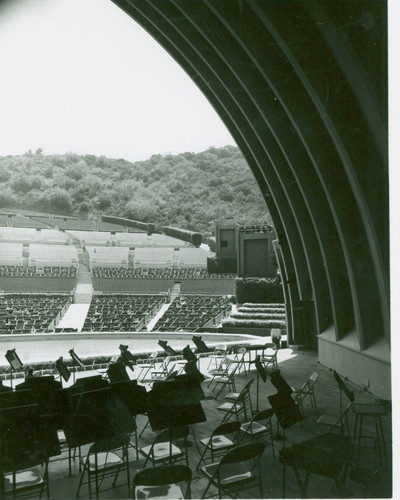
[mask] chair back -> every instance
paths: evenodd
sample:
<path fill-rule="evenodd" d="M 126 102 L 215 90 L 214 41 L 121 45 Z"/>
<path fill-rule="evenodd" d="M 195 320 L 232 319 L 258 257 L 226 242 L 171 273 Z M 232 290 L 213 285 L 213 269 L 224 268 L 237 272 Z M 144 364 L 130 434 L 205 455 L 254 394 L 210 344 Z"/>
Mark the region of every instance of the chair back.
<path fill-rule="evenodd" d="M 214 353 L 212 354 L 219 354 L 226 353 L 227 349 L 227 345 L 222 343 L 221 344 L 217 344 L 214 349 Z"/>
<path fill-rule="evenodd" d="M 236 447 L 231 450 L 227 452 L 221 460 L 220 465 L 239 462 L 244 462 L 250 460 L 255 460 L 261 457 L 266 445 L 263 443 L 258 442 L 256 443 L 249 443 Z"/>
<path fill-rule="evenodd" d="M 212 434 L 212 437 L 220 435 L 232 434 L 236 432 L 239 432 L 240 428 L 240 424 L 241 425 L 239 421 L 234 421 L 232 422 L 228 422 L 220 425 L 216 428 L 214 430 Z"/>
<path fill-rule="evenodd" d="M 175 441 L 181 439 L 186 439 L 191 429 L 187 426 L 183 426 L 181 427 L 177 427 L 165 429 L 158 434 L 154 440 L 154 444 L 164 442 Z"/>
<path fill-rule="evenodd" d="M 159 486 L 183 482 L 191 482 L 192 472 L 190 468 L 184 465 L 176 465 L 165 465 L 150 467 L 139 471 L 135 476 L 133 482 L 133 486 Z"/>
<path fill-rule="evenodd" d="M 318 372 L 313 372 L 311 376 L 309 378 L 310 383 L 310 387 L 312 387 L 316 382 L 319 376 Z"/>
<path fill-rule="evenodd" d="M 105 452 L 128 446 L 130 442 L 130 438 L 128 434 L 121 434 L 95 441 L 91 446 L 89 450 L 89 455 L 91 454 Z"/>
<path fill-rule="evenodd" d="M 255 422 L 258 422 L 263 420 L 267 420 L 271 418 L 274 415 L 275 411 L 273 408 L 268 408 L 270 409 L 263 410 L 257 413 L 256 414 L 253 418 L 254 423 Z"/>

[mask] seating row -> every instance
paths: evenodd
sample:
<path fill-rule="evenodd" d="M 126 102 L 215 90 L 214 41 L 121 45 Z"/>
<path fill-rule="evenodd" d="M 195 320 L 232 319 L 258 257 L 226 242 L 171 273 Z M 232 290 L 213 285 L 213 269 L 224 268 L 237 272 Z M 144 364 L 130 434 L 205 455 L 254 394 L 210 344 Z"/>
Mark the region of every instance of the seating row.
<path fill-rule="evenodd" d="M 39 332 L 52 331 L 54 328 L 54 323 L 60 314 L 70 302 L 70 296 L 50 294 L 42 295 L 11 295 L 6 295 L 0 296 L 0 334 L 15 334 Z"/>
<path fill-rule="evenodd" d="M 164 314 L 158 321 L 152 331 L 192 331 L 205 325 L 219 314 L 224 312 L 230 307 L 229 298 L 221 296 L 183 295 L 174 300 Z"/>
<path fill-rule="evenodd" d="M 176 279 L 193 278 L 232 279 L 237 276 L 234 274 L 220 274 L 208 273 L 206 269 L 192 268 L 179 269 L 163 268 L 138 268 L 116 267 L 97 267 L 92 269 L 92 274 L 93 278 L 165 278 L 163 279 L 172 278 Z"/>
<path fill-rule="evenodd" d="M 45 266 L 41 267 L 33 266 L 5 265 L 7 266 L 0 266 L 0 276 L 11 276 L 38 277 L 42 276 L 51 277 L 77 277 L 77 266 Z"/>
<path fill-rule="evenodd" d="M 165 297 L 158 295 L 102 295 L 93 297 L 82 331 L 131 331 L 140 330 L 158 311 L 165 302 Z"/>

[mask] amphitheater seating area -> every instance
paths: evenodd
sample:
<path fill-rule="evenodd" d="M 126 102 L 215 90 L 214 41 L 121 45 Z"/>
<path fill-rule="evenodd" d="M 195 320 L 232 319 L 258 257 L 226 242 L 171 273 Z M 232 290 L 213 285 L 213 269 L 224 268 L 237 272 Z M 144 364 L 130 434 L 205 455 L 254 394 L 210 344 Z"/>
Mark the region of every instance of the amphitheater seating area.
<path fill-rule="evenodd" d="M 159 279 L 134 279 L 116 278 L 112 279 L 106 278 L 93 278 L 93 289 L 96 291 L 100 291 L 106 293 L 115 293 L 119 292 L 132 293 L 142 293 L 146 294 L 161 293 L 168 293 L 168 292 L 172 285 L 171 280 Z"/>
<path fill-rule="evenodd" d="M 207 251 L 200 248 L 192 248 L 189 247 L 185 248 L 180 248 L 178 254 L 178 266 L 181 268 L 207 268 L 207 259 L 210 255 L 214 255 Z"/>
<path fill-rule="evenodd" d="M 55 323 L 63 311 L 68 306 L 70 299 L 69 294 L 61 295 L 50 294 L 48 295 L 22 295 L 18 294 L 12 295 L 6 295 L 0 296 L 0 334 L 23 334 L 35 332 L 40 332 L 53 331 Z"/>
<path fill-rule="evenodd" d="M 23 262 L 23 245 L 20 243 L 0 243 L 0 266 L 9 265 L 21 265 Z"/>
<path fill-rule="evenodd" d="M 174 249 L 171 247 L 151 247 L 149 248 L 137 248 L 134 253 L 135 267 L 140 267 L 149 268 L 147 267 L 159 268 L 172 267 L 173 263 L 174 255 Z"/>
<path fill-rule="evenodd" d="M 136 331 L 142 329 L 145 324 L 153 317 L 154 317 L 165 301 L 165 297 L 158 295 L 102 295 L 93 297 L 82 331 Z"/>
<path fill-rule="evenodd" d="M 231 306 L 228 297 L 218 296 L 209 296 L 183 295 L 174 300 L 166 311 L 153 328 L 153 331 L 194 331 L 198 328 L 203 327 L 217 316 L 226 313 L 227 316 L 231 310 Z"/>
<path fill-rule="evenodd" d="M 77 277 L 77 267 L 73 266 L 46 266 L 38 268 L 35 266 L 13 266 L 9 265 L 7 266 L 0 266 L 0 276 L 29 277 L 51 277 L 55 278 L 66 277 Z"/>
<path fill-rule="evenodd" d="M 61 245 L 55 249 L 53 245 L 35 244 L 29 244 L 29 256 L 28 261 L 30 265 L 39 267 L 44 266 L 78 266 L 78 256 L 76 247 L 69 245 Z"/>
<path fill-rule="evenodd" d="M 25 244 L 32 243 L 39 243 L 63 245 L 67 243 L 68 237 L 65 233 L 52 229 L 37 229 L 29 227 L 22 228 L 20 227 L 1 227 L 0 232 L 0 243 L 6 243 L 10 242 L 15 243 L 21 243 Z"/>
<path fill-rule="evenodd" d="M 76 285 L 77 279 L 77 267 L 53 267 L 45 266 L 39 269 L 34 266 L 0 266 L 0 290 L 7 293 L 25 293 L 58 292 L 71 292 Z"/>
<path fill-rule="evenodd" d="M 7 227 L 5 226 L 20 228 L 48 228 L 48 225 L 38 220 L 32 219 L 27 217 L 15 215 L 7 216 L 9 215 L 0 214 L 0 227 Z"/>
<path fill-rule="evenodd" d="M 237 276 L 234 274 L 209 274 L 206 269 L 192 268 L 181 269 L 161 268 L 127 268 L 121 267 L 105 268 L 97 267 L 92 269 L 92 274 L 93 278 L 149 278 L 172 279 L 219 279 L 223 280 L 228 279 L 233 279 Z"/>
<path fill-rule="evenodd" d="M 112 266 L 116 266 L 127 267 L 129 259 L 129 249 L 126 247 L 106 247 L 102 246 L 98 247 L 91 246 L 87 246 L 86 249 L 89 255 L 90 261 L 90 265 L 93 269 L 98 266 L 103 267 Z"/>

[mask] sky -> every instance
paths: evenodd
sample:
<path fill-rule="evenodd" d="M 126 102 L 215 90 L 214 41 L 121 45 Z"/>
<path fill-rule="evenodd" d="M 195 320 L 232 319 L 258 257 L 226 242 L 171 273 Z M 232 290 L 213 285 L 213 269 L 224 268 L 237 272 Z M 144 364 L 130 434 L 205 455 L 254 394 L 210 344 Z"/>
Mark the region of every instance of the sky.
<path fill-rule="evenodd" d="M 154 154 L 178 153 L 186 151 L 199 152 L 211 146 L 219 147 L 235 143 L 224 125 L 204 96 L 182 69 L 157 42 L 134 21 L 109 0 L 0 0 L 0 156 L 20 154 L 42 148 L 45 154 L 73 152 L 80 154 L 92 154 L 135 161 L 147 159 Z"/>

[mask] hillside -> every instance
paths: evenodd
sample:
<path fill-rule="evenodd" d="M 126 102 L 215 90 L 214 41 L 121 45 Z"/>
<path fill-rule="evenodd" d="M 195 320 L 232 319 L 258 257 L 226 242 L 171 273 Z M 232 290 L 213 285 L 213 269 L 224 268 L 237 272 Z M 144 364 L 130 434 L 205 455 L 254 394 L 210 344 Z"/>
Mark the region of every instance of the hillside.
<path fill-rule="evenodd" d="M 149 160 L 132 163 L 122 159 L 112 159 L 90 155 L 81 156 L 71 153 L 63 155 L 43 155 L 40 149 L 33 155 L 30 151 L 24 155 L 0 157 L 0 208 L 35 210 L 66 215 L 75 215 L 81 218 L 97 218 L 102 214 L 116 215 L 163 225 L 173 225 L 210 234 L 214 228 L 216 220 L 233 220 L 238 222 L 271 221 L 264 201 L 254 178 L 239 149 L 231 145 L 221 148 L 212 148 L 197 154 L 187 152 L 177 155 L 153 155 Z"/>

